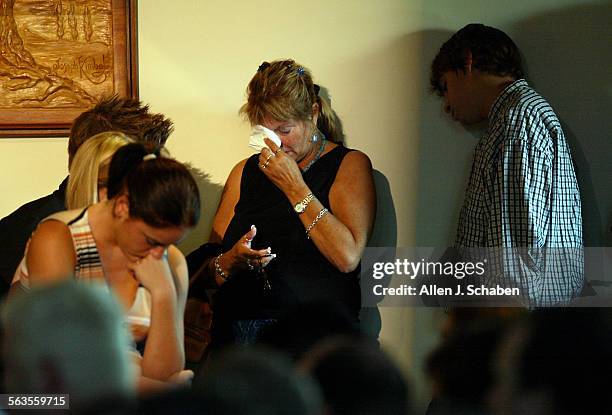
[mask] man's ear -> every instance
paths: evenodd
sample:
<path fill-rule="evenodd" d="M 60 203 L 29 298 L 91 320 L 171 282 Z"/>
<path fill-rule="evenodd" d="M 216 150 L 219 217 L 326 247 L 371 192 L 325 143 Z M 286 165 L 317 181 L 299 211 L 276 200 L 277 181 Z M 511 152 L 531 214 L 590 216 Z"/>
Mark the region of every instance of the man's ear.
<path fill-rule="evenodd" d="M 114 202 L 113 209 L 114 216 L 120 219 L 125 219 L 129 218 L 129 200 L 127 194 L 123 194 L 115 198 Z"/>
<path fill-rule="evenodd" d="M 464 69 L 466 73 L 470 73 L 472 71 L 473 57 L 471 52 L 472 51 L 468 49 L 466 52 L 465 63 Z"/>

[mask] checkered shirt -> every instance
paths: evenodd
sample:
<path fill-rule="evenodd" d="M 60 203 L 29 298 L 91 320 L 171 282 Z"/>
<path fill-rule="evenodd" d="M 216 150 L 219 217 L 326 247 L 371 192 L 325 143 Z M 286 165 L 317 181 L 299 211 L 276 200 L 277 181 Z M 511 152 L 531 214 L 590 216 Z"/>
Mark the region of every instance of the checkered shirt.
<path fill-rule="evenodd" d="M 459 220 L 456 241 L 457 248 L 483 248 L 496 247 L 495 254 L 491 254 L 488 275 L 501 285 L 520 287 L 532 307 L 566 303 L 580 293 L 584 279 L 583 273 L 582 226 L 580 195 L 569 148 L 567 144 L 559 121 L 550 105 L 521 78 L 508 86 L 495 101 L 490 111 L 488 129 L 475 148 L 472 168 Z"/>

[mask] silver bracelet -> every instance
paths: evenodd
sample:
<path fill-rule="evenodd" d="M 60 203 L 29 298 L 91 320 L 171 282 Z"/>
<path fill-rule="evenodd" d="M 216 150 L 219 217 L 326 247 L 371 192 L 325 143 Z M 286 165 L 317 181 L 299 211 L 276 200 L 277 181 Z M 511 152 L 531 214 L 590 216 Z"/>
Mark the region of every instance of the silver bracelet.
<path fill-rule="evenodd" d="M 219 261 L 220 263 L 220 258 L 222 257 L 223 253 L 215 257 L 215 258 L 213 262 L 215 269 L 215 274 L 219 276 L 223 281 L 227 281 L 228 277 L 221 267 Z"/>
<path fill-rule="evenodd" d="M 323 207 L 311 224 L 306 228 L 306 235 L 309 240 L 310 238 L 310 232 L 312 229 L 323 216 L 327 213 L 328 213 L 328 209 Z"/>

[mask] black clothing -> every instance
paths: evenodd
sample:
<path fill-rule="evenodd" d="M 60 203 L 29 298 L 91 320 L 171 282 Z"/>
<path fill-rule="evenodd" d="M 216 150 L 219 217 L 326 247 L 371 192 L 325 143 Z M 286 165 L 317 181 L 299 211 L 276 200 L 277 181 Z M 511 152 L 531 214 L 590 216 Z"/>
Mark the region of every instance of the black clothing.
<path fill-rule="evenodd" d="M 58 189 L 51 194 L 25 204 L 9 215 L 0 220 L 0 237 L 3 241 L 0 245 L 0 295 L 3 296 L 7 293 L 16 269 L 23 256 L 26 244 L 38 224 L 41 220 L 54 213 L 66 210 L 65 201 L 65 195 L 68 178 L 64 178 Z"/>
<path fill-rule="evenodd" d="M 229 250 L 255 224 L 258 233 L 252 242 L 252 249 L 264 249 L 270 246 L 277 255 L 265 269 L 271 288 L 265 291 L 263 279 L 254 271 L 247 271 L 234 275 L 221 287 L 213 298 L 213 342 L 233 341 L 232 324 L 241 320 L 264 319 L 276 319 L 286 311 L 298 305 L 327 302 L 342 306 L 356 319 L 360 308 L 359 267 L 354 271 L 346 274 L 336 269 L 319 251 L 312 241 L 305 235 L 305 228 L 286 196 L 258 169 L 258 154 L 248 158 L 241 177 L 240 198 L 236 206 L 234 215 L 224 235 L 223 251 Z M 303 174 L 305 182 L 319 201 L 330 210 L 329 193 L 343 158 L 351 150 L 338 146 L 323 156 Z"/>

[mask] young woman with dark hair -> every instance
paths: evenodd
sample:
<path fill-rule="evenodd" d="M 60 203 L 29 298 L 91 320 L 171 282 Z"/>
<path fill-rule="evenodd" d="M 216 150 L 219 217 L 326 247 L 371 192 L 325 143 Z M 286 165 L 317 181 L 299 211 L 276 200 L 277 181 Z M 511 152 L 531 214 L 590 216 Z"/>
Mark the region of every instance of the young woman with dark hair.
<path fill-rule="evenodd" d="M 108 186 L 108 200 L 93 205 L 81 210 L 66 211 L 53 215 L 41 222 L 33 236 L 26 255 L 28 278 L 20 281 L 23 286 L 40 285 L 72 277 L 82 280 L 105 283 L 123 306 L 127 321 L 131 326 L 135 341 L 146 340 L 142 357 L 138 358 L 141 370 L 141 386 L 157 385 L 157 381 L 180 381 L 189 375 L 184 372 L 183 331 L 183 317 L 188 285 L 188 275 L 184 255 L 173 245 L 199 222 L 200 201 L 197 185 L 185 166 L 174 160 L 147 153 L 141 144 L 128 144 L 117 151 L 110 164 Z"/>

